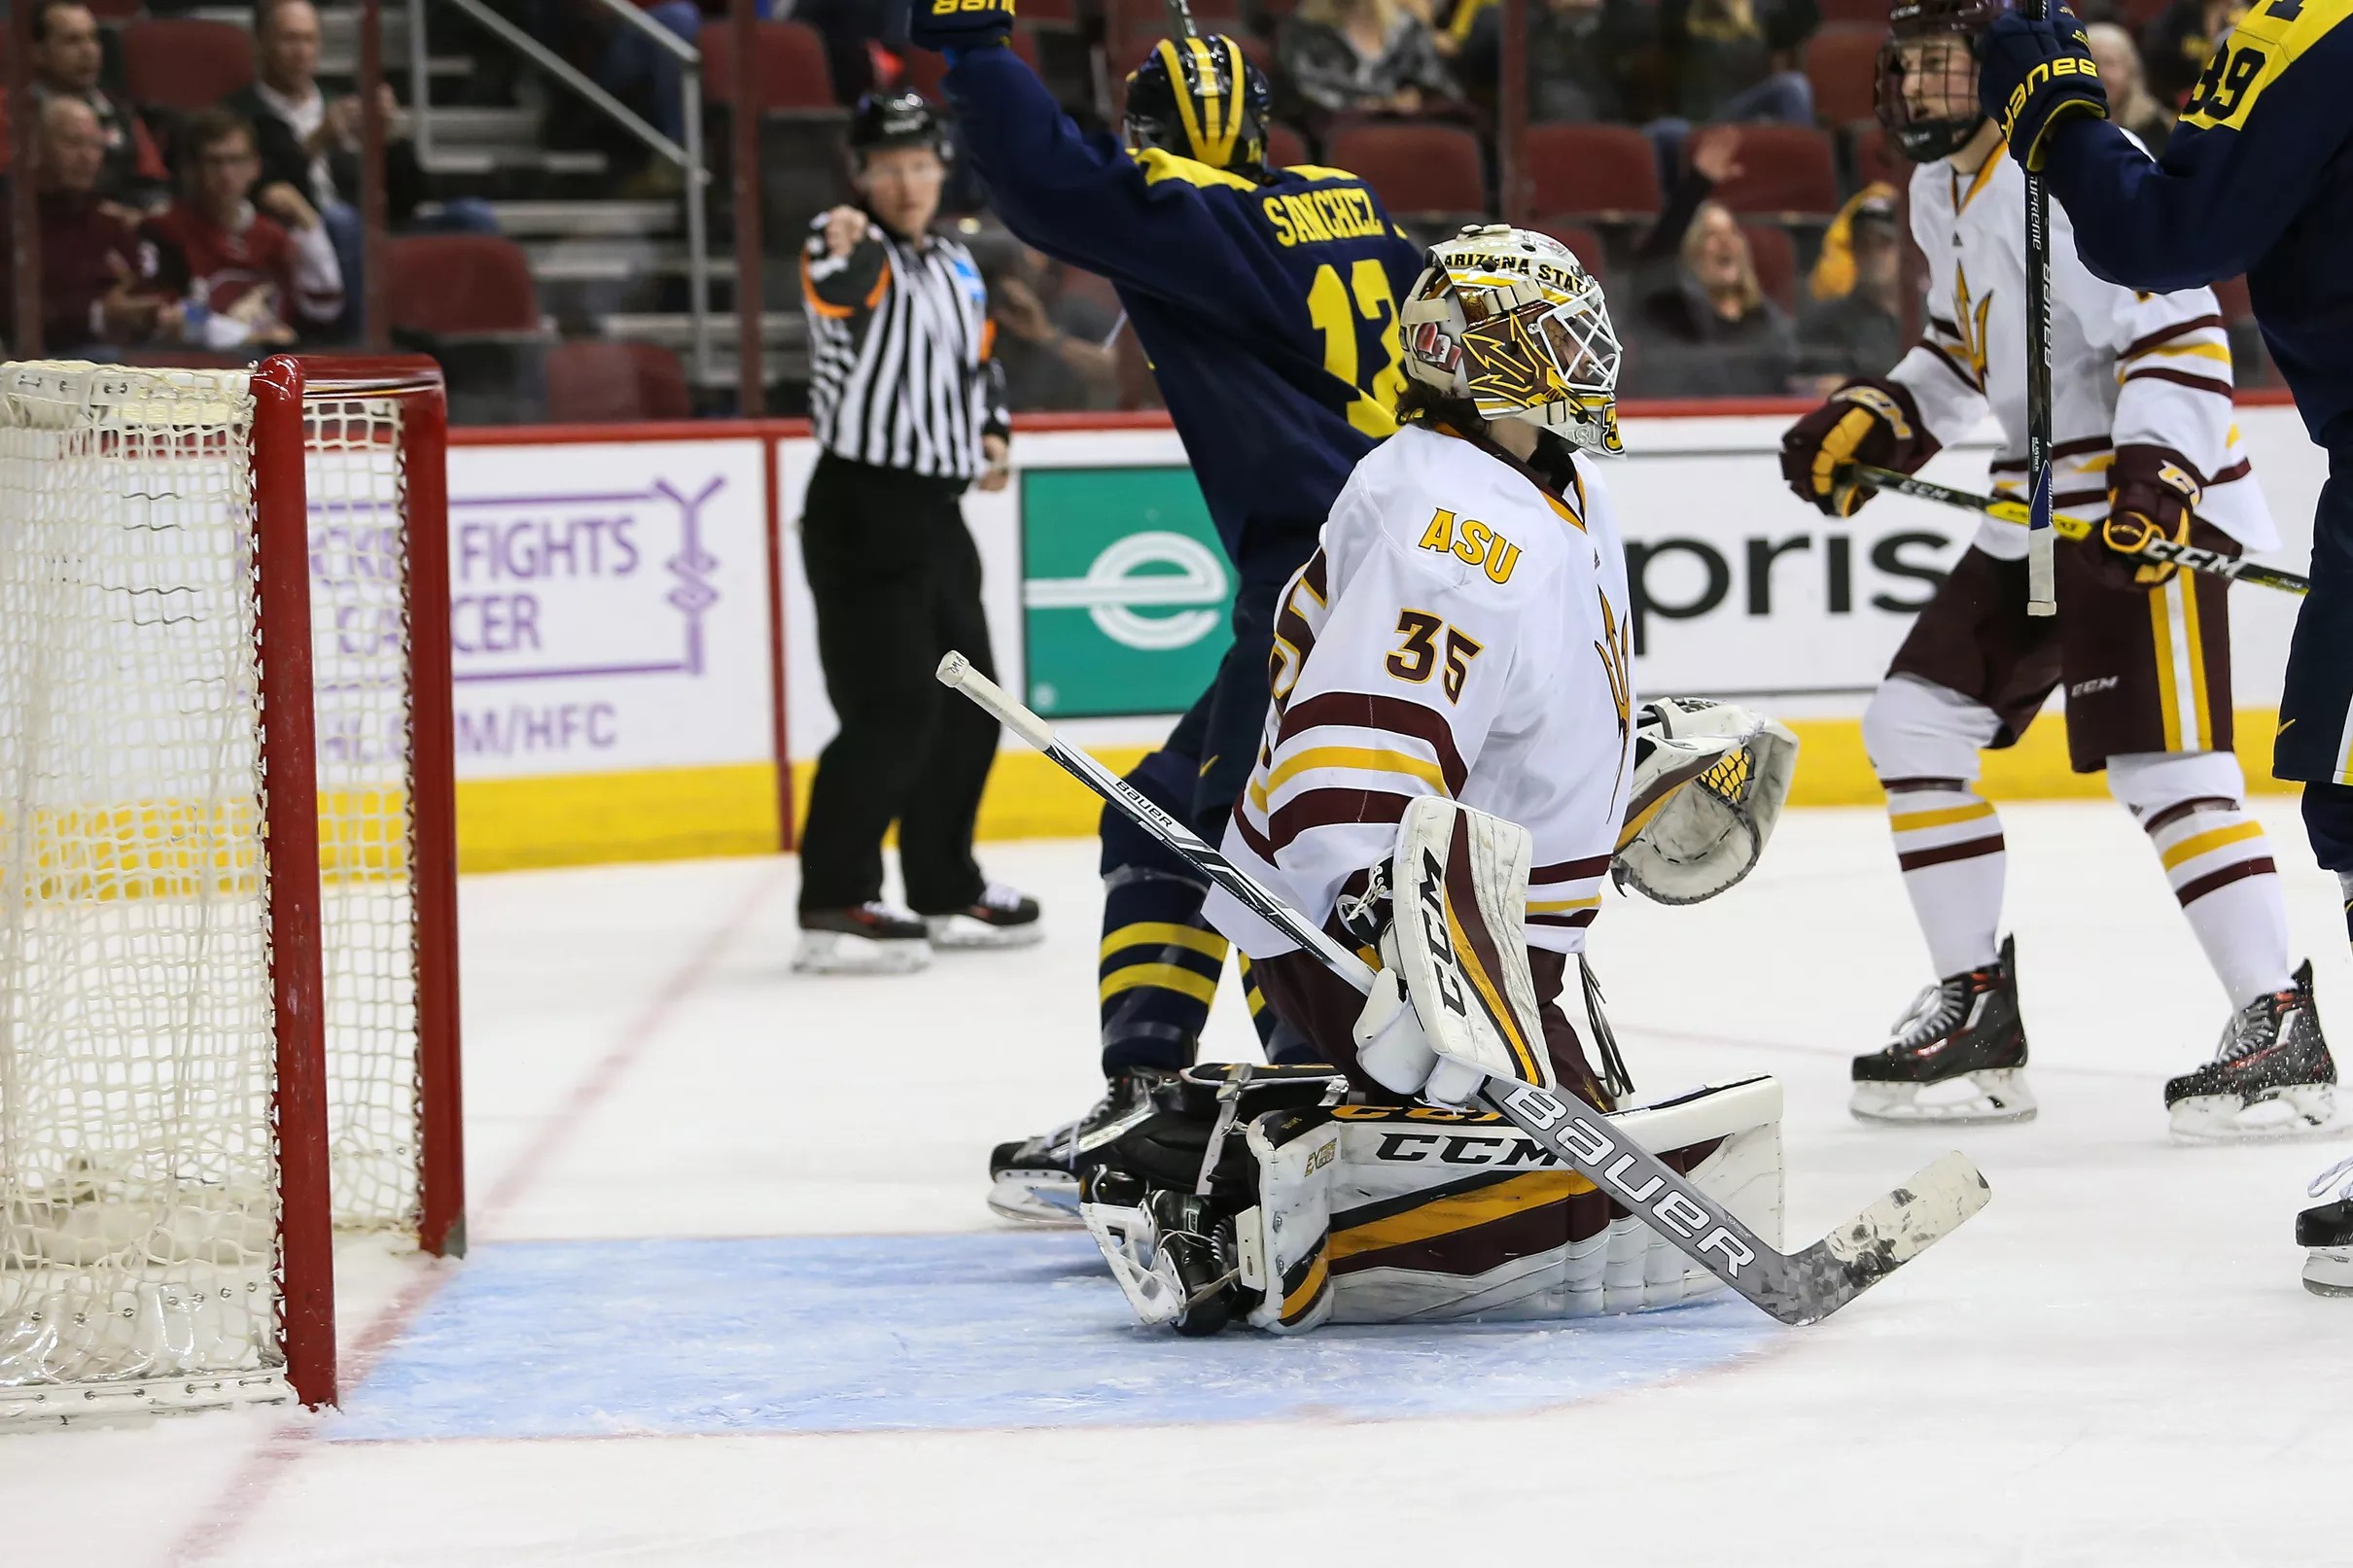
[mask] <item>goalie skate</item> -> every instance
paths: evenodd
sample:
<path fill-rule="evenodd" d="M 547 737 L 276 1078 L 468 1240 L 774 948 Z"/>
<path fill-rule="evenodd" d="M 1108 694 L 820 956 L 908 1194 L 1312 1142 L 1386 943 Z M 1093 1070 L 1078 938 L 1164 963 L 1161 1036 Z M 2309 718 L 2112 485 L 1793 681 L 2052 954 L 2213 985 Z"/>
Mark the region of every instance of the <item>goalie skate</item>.
<path fill-rule="evenodd" d="M 2227 1024 L 2214 1061 L 2167 1083 L 2164 1091 L 2173 1135 L 2191 1143 L 2333 1138 L 2353 1132 L 2353 1118 L 2338 1101 L 2335 1066 L 2322 1032 L 2313 996 L 2311 967 L 2308 960 L 2296 971 L 2292 988 L 2255 998 Z"/>
<path fill-rule="evenodd" d="M 2309 1248 L 2302 1275 L 2306 1290 L 2319 1296 L 2353 1297 L 2353 1158 L 2331 1167 L 2310 1184 L 2309 1195 L 2318 1199 L 2335 1189 L 2334 1200 L 2300 1212 L 2295 1230 L 2298 1243 Z"/>
<path fill-rule="evenodd" d="M 2032 1120 L 2038 1108 L 2022 1075 L 2028 1054 L 2016 991 L 2014 942 L 2006 938 L 1994 964 L 1950 976 L 1924 990 L 1894 1027 L 1892 1040 L 1879 1052 L 1853 1059 L 1851 1111 L 1860 1120 L 1889 1124 L 1996 1124 Z"/>
<path fill-rule="evenodd" d="M 998 1145 L 991 1155 L 989 1207 L 1001 1217 L 1036 1224 L 1060 1226 L 1079 1224 L 1079 1176 L 1106 1150 L 1161 1114 L 1153 1093 L 1174 1081 L 1176 1073 L 1131 1067 L 1109 1078 L 1102 1098 L 1081 1116 L 1040 1135 Z"/>

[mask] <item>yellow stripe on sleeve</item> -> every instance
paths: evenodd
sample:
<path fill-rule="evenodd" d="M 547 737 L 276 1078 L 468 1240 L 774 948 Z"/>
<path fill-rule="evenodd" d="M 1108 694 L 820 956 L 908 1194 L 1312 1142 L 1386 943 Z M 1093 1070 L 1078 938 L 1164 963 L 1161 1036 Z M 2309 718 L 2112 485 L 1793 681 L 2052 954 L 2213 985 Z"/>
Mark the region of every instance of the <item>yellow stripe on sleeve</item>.
<path fill-rule="evenodd" d="M 1262 794 L 1252 795 L 1259 803 L 1299 774 L 1321 767 L 1403 774 L 1424 782 L 1441 796 L 1449 793 L 1442 769 L 1436 762 L 1384 748 L 1318 747 L 1303 749 L 1284 758 L 1268 774 Z"/>

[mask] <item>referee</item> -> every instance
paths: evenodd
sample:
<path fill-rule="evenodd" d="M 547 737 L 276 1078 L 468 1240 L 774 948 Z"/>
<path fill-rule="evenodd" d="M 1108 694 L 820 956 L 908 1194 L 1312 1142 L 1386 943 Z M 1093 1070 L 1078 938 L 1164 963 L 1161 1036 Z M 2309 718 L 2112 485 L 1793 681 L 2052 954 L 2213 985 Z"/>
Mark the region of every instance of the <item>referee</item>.
<path fill-rule="evenodd" d="M 826 688 L 841 727 L 820 757 L 803 831 L 797 970 L 902 972 L 927 965 L 933 946 L 1019 946 L 1042 935 L 1036 901 L 984 879 L 972 856 L 973 824 L 997 747 L 997 723 L 981 710 L 945 692 L 932 674 L 943 652 L 959 648 L 992 676 L 978 552 L 961 515 L 960 497 L 969 483 L 991 492 L 1006 487 L 1009 424 L 990 345 L 985 286 L 969 252 L 931 230 L 947 170 L 939 119 L 919 94 L 862 99 L 849 130 L 859 200 L 814 220 L 800 267 L 814 364 L 812 407 L 821 455 L 807 493 L 800 531 Z M 896 820 L 908 915 L 883 903 L 882 839 Z"/>

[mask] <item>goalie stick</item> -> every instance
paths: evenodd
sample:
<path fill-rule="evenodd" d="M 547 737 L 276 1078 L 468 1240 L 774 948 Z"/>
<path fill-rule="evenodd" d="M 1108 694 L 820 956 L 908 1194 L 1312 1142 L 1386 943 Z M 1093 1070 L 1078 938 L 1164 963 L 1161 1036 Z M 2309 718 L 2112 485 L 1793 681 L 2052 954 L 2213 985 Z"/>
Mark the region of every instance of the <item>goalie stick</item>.
<path fill-rule="evenodd" d="M 2172 564 L 2187 570 L 2300 595 L 2308 593 L 2311 581 L 2303 575 L 2151 535 L 2135 552 L 2154 561 Z M 1867 465 L 1853 465 L 1842 471 L 1846 477 L 1839 482 L 1857 482 L 1918 499 L 1981 512 L 2006 522 L 2022 524 L 2028 522 L 2028 508 L 2023 504 L 1963 491 L 1897 471 Z M 2058 536 L 2071 540 L 2088 539 L 2095 532 L 2093 523 L 2054 514 L 2052 527 Z"/>
<path fill-rule="evenodd" d="M 2048 190 L 2039 168 L 2020 158 L 2024 189 L 2024 251 L 2027 372 L 2026 388 L 2027 452 L 2030 496 L 2027 505 L 2028 615 L 2040 617 L 2055 616 L 2055 540 L 2054 532 L 2053 453 L 2054 394 L 2052 389 L 2050 212 Z M 2051 0 L 2019 0 L 2019 14 L 2028 20 L 2042 20 L 2051 15 Z"/>
<path fill-rule="evenodd" d="M 1721 1204 L 1613 1126 L 1602 1113 L 1574 1095 L 1509 1079 L 1491 1078 L 1476 1097 L 1711 1273 L 1779 1321 L 1796 1327 L 1820 1321 L 1964 1222 L 1987 1202 L 1990 1189 L 1964 1155 L 1949 1152 L 1809 1247 L 1787 1255 L 1772 1247 Z M 1362 993 L 1372 989 L 1374 972 L 1360 958 L 1274 896 L 1189 829 L 1052 728 L 954 651 L 937 668 L 939 681 L 968 697 Z"/>

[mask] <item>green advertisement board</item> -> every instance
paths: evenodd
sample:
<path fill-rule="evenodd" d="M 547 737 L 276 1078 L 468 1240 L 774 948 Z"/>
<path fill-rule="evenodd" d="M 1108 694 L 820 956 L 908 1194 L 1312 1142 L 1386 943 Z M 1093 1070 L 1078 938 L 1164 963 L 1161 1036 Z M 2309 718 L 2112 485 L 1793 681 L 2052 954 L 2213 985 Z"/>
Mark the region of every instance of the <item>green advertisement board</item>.
<path fill-rule="evenodd" d="M 1234 577 L 1191 471 L 1183 466 L 1084 469 L 1030 468 L 1021 476 L 1024 625 L 1029 704 L 1046 718 L 1171 714 L 1185 711 L 1208 685 L 1230 641 Z"/>

